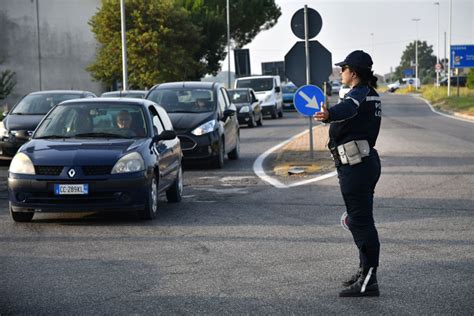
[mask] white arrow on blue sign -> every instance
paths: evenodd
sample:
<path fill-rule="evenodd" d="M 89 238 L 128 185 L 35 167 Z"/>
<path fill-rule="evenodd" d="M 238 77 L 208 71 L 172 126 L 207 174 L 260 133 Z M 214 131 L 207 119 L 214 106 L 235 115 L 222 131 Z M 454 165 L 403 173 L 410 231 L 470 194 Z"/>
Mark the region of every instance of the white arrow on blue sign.
<path fill-rule="evenodd" d="M 296 92 L 293 100 L 295 107 L 299 113 L 305 116 L 311 117 L 317 112 L 321 111 L 321 103 L 324 103 L 325 99 L 324 93 L 319 87 L 312 85 L 304 85 L 299 88 Z"/>

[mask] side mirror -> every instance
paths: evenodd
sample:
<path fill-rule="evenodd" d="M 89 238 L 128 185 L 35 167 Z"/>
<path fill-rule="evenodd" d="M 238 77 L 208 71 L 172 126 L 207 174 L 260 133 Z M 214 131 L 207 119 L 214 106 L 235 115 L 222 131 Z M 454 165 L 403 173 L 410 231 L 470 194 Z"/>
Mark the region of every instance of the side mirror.
<path fill-rule="evenodd" d="M 280 93 L 281 92 L 281 88 L 277 86 L 276 88 L 275 86 L 275 91 L 276 93 Z"/>
<path fill-rule="evenodd" d="M 228 117 L 234 116 L 236 114 L 236 110 L 234 109 L 229 109 L 231 108 L 227 109 L 226 109 L 223 114 L 224 114 L 224 119 Z"/>
<path fill-rule="evenodd" d="M 171 140 L 177 137 L 175 131 L 171 130 L 166 130 L 161 133 L 162 134 L 156 135 L 152 138 L 152 143 L 156 143 L 162 140 Z"/>

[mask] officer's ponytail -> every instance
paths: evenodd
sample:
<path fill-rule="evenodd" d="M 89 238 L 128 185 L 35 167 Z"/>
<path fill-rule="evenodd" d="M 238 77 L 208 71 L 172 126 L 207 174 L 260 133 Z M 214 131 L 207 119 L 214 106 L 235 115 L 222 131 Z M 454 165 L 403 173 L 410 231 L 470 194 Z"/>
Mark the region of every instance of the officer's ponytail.
<path fill-rule="evenodd" d="M 378 78 L 376 77 L 371 69 L 364 69 L 357 67 L 351 67 L 354 72 L 356 73 L 359 78 L 361 84 L 367 85 L 375 89 L 377 88 L 377 84 Z"/>

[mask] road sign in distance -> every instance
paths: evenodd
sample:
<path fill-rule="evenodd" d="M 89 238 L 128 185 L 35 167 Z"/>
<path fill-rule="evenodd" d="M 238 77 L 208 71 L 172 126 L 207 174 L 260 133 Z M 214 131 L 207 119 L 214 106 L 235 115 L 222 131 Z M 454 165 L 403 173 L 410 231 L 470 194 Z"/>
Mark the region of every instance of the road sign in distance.
<path fill-rule="evenodd" d="M 308 20 L 308 39 L 315 37 L 320 31 L 322 27 L 322 19 L 319 13 L 315 10 L 311 8 L 307 8 Z M 295 12 L 291 20 L 291 28 L 294 34 L 299 38 L 305 40 L 304 15 L 304 7 Z"/>
<path fill-rule="evenodd" d="M 325 99 L 324 93 L 319 87 L 312 85 L 304 85 L 297 90 L 294 96 L 293 102 L 298 112 L 304 116 L 312 117 L 315 113 L 321 111 L 321 103 L 324 103 Z"/>
<path fill-rule="evenodd" d="M 455 45 L 451 46 L 451 54 L 453 62 L 453 68 L 473 68 L 474 66 L 474 45 Z"/>

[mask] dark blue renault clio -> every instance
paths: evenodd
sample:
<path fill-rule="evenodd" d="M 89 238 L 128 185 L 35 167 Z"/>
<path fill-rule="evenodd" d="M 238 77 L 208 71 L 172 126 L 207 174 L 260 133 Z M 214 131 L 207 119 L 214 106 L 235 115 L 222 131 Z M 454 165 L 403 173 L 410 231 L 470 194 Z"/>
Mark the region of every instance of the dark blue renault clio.
<path fill-rule="evenodd" d="M 151 101 L 140 99 L 100 98 L 102 99 L 79 99 L 63 102 L 53 108 L 42 121 L 34 133 L 31 140 L 20 148 L 10 164 L 8 180 L 9 206 L 13 220 L 19 222 L 31 221 L 35 212 L 55 212 L 88 211 L 100 212 L 122 210 L 128 211 L 135 210 L 144 219 L 153 219 L 157 216 L 159 194 L 165 193 L 169 202 L 179 202 L 182 196 L 183 184 L 181 161 L 182 157 L 180 142 L 175 133 L 171 122 L 165 110 Z"/>

